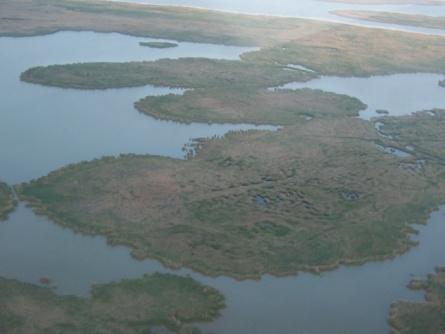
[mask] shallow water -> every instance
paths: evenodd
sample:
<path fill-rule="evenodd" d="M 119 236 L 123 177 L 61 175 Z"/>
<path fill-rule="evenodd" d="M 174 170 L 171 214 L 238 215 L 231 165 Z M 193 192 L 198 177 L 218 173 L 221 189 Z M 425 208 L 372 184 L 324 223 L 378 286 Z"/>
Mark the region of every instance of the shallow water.
<path fill-rule="evenodd" d="M 413 156 L 411 154 L 407 152 L 394 147 L 388 146 L 386 146 L 376 145 L 378 149 L 384 152 L 395 156 L 399 158 L 408 158 Z"/>
<path fill-rule="evenodd" d="M 361 5 L 327 2 L 316 0 L 277 0 L 273 1 L 267 0 L 246 1 L 232 0 L 115 0 L 133 3 L 186 6 L 248 14 L 257 14 L 279 16 L 307 18 L 323 20 L 377 28 L 381 28 L 438 35 L 445 35 L 445 30 L 420 28 L 400 25 L 379 23 L 341 17 L 330 12 L 337 10 L 366 10 L 385 11 L 412 14 L 419 14 L 435 16 L 445 16 L 445 6 L 411 5 L 413 4 L 403 5 Z"/>
<path fill-rule="evenodd" d="M 438 81 L 444 76 L 437 74 L 419 74 L 400 74 L 384 76 L 374 76 L 366 78 L 323 76 L 305 83 L 296 82 L 285 85 L 279 88 L 293 89 L 306 88 L 319 89 L 340 94 L 344 94 L 358 98 L 368 106 L 367 109 L 361 112 L 360 116 L 365 119 L 369 119 L 380 115 L 375 111 L 380 110 L 387 110 L 391 116 L 395 116 L 406 115 L 418 111 L 437 108 L 445 108 L 445 89 L 439 86 Z"/>
<path fill-rule="evenodd" d="M 255 198 L 256 203 L 260 206 L 263 207 L 267 207 L 267 201 L 264 197 L 260 195 L 256 195 Z"/>
<path fill-rule="evenodd" d="M 209 278 L 185 269 L 174 271 L 165 268 L 155 260 L 137 261 L 132 259 L 126 247 L 110 247 L 103 237 L 82 236 L 54 224 L 46 218 L 35 215 L 21 203 L 7 221 L 0 223 L 0 275 L 37 284 L 41 277 L 48 276 L 56 286 L 56 291 L 65 294 L 87 295 L 91 285 L 157 271 L 189 275 L 220 290 L 226 296 L 227 308 L 220 319 L 211 324 L 201 325 L 208 331 L 229 333 L 382 333 L 387 331 L 386 318 L 389 304 L 399 299 L 421 300 L 422 294 L 405 288 L 411 274 L 424 275 L 433 270 L 434 266 L 444 263 L 445 207 L 433 215 L 427 227 L 420 227 L 420 246 L 394 260 L 372 263 L 355 267 L 342 267 L 337 270 L 319 275 L 305 274 L 278 279 L 267 275 L 258 281 L 249 280 L 241 282 L 226 277 Z M 105 60 L 116 61 L 151 59 L 168 56 L 193 55 L 222 57 L 218 50 L 228 58 L 235 58 L 246 49 L 216 46 L 194 45 L 186 52 L 182 43 L 178 48 L 167 50 L 155 50 L 137 46 L 140 39 L 114 34 L 76 33 L 60 33 L 42 37 L 16 39 L 0 38 L 0 48 L 9 50 L 8 54 L 0 53 L 0 97 L 3 103 L 0 113 L 0 179 L 17 182 L 43 175 L 55 168 L 71 162 L 124 152 L 141 153 L 154 153 L 172 156 L 182 156 L 181 146 L 191 138 L 222 134 L 231 129 L 247 128 L 251 126 L 218 125 L 212 126 L 201 124 L 183 125 L 171 122 L 156 121 L 135 111 L 131 105 L 137 99 L 148 94 L 166 94 L 170 89 L 149 87 L 99 91 L 64 90 L 21 83 L 18 79 L 19 73 L 29 67 L 42 64 Z M 388 88 L 384 85 L 378 88 L 382 94 Z M 74 42 L 78 47 L 70 49 Z M 383 106 L 378 109 L 390 109 Z"/>

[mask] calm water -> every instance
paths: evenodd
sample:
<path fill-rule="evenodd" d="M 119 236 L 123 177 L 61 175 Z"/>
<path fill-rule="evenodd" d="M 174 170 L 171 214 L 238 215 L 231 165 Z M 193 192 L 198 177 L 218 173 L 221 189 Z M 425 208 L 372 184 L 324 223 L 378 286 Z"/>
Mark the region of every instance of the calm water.
<path fill-rule="evenodd" d="M 237 0 L 122 0 L 127 2 L 146 4 L 173 5 L 204 8 L 215 10 L 219 10 L 249 14 L 257 14 L 278 16 L 310 18 L 328 21 L 345 23 L 363 26 L 398 30 L 440 35 L 445 35 L 445 30 L 420 28 L 399 25 L 378 23 L 361 20 L 344 18 L 330 13 L 335 10 L 344 10 L 348 9 L 357 10 L 366 10 L 385 11 L 412 14 L 419 14 L 435 16 L 445 16 L 445 6 L 403 5 L 358 5 L 326 2 L 317 0 L 276 0 L 272 1 L 268 0 L 243 1 Z"/>
<path fill-rule="evenodd" d="M 8 54 L 0 52 L 0 97 L 2 101 L 0 112 L 0 178 L 12 183 L 43 175 L 53 169 L 71 162 L 124 152 L 153 153 L 181 157 L 181 146 L 192 138 L 222 134 L 229 130 L 251 127 L 247 125 L 183 125 L 171 122 L 156 121 L 135 111 L 131 105 L 137 99 L 148 94 L 164 94 L 172 91 L 166 88 L 144 87 L 128 89 L 97 91 L 65 90 L 20 83 L 17 75 L 30 66 L 43 64 L 106 60 L 120 61 L 185 56 L 221 57 L 235 59 L 246 49 L 181 43 L 179 48 L 160 50 L 138 47 L 140 39 L 114 34 L 76 33 L 61 33 L 42 37 L 16 39 L 0 38 L 0 50 L 8 50 Z M 342 267 L 337 270 L 320 275 L 304 274 L 283 278 L 265 276 L 259 281 L 236 281 L 227 277 L 209 278 L 184 269 L 173 272 L 183 275 L 190 275 L 204 283 L 212 285 L 225 294 L 228 306 L 222 317 L 212 324 L 202 325 L 205 330 L 229 334 L 246 333 L 382 333 L 388 330 L 386 320 L 389 304 L 399 299 L 421 300 L 422 294 L 404 288 L 412 274 L 423 276 L 445 261 L 445 223 L 445 207 L 433 215 L 427 227 L 420 227 L 420 246 L 394 260 L 378 262 L 355 267 Z M 170 271 L 155 261 L 137 261 L 132 259 L 126 247 L 109 247 L 104 237 L 85 237 L 56 225 L 45 218 L 36 216 L 21 203 L 7 221 L 0 223 L 0 275 L 35 283 L 43 276 L 49 276 L 57 286 L 57 293 L 87 295 L 91 284 L 107 282 L 125 277 L 139 277 L 145 273 L 160 271 Z M 434 85 L 428 85 L 417 94 L 421 106 L 426 107 L 430 99 L 424 97 Z M 375 85 L 380 94 L 375 97 L 383 97 L 387 86 Z M 411 78 L 420 88 L 424 83 L 421 76 Z M 325 88 L 332 91 L 338 88 L 334 86 Z M 378 109 L 391 109 L 385 104 Z"/>
<path fill-rule="evenodd" d="M 65 32 L 41 37 L 25 38 L 0 38 L 0 50 L 8 50 L 8 52 L 0 52 L 0 99 L 1 103 L 0 120 L 0 155 L 2 159 L 0 166 L 0 179 L 12 183 L 20 182 L 44 175 L 53 170 L 69 163 L 123 153 L 147 153 L 179 157 L 183 157 L 182 146 L 192 138 L 222 135 L 230 130 L 238 130 L 256 127 L 242 124 L 236 125 L 181 124 L 172 122 L 159 121 L 137 112 L 133 107 L 134 102 L 148 95 L 158 95 L 172 93 L 181 94 L 182 90 L 148 86 L 135 88 L 100 90 L 95 91 L 62 89 L 39 86 L 20 82 L 19 77 L 21 72 L 32 66 L 50 64 L 95 61 L 110 61 L 153 60 L 161 58 L 196 57 L 238 59 L 240 54 L 253 49 L 206 44 L 182 43 L 176 48 L 161 50 L 138 46 L 142 39 L 116 34 L 101 34 L 89 32 Z"/>
<path fill-rule="evenodd" d="M 445 246 L 442 239 L 445 234 L 445 206 L 439 211 L 435 212 L 430 219 L 427 227 L 420 227 L 421 233 L 417 238 L 421 244 L 408 253 L 393 260 L 371 263 L 356 267 L 342 267 L 334 271 L 324 273 L 320 276 L 304 273 L 295 277 L 277 278 L 266 276 L 259 281 L 248 281 L 237 283 L 228 279 L 206 280 L 224 292 L 229 306 L 222 318 L 204 328 L 215 332 L 226 333 L 251 333 L 262 334 L 271 333 L 304 334 L 387 333 L 389 330 L 386 322 L 390 303 L 399 300 L 423 301 L 422 293 L 409 290 L 405 287 L 411 278 L 422 276 L 433 271 L 434 267 L 445 262 Z"/>
<path fill-rule="evenodd" d="M 268 334 L 273 333 L 296 334 L 384 333 L 388 331 L 386 320 L 390 304 L 397 300 L 422 301 L 422 293 L 409 290 L 404 286 L 414 277 L 423 277 L 437 265 L 445 263 L 445 244 L 442 239 L 445 234 L 445 206 L 433 214 L 426 227 L 418 227 L 421 232 L 417 238 L 421 244 L 404 255 L 391 260 L 371 263 L 362 266 L 344 267 L 318 275 L 305 273 L 285 278 L 277 278 L 267 275 L 258 281 L 249 280 L 240 282 L 227 277 L 209 278 L 185 269 L 174 271 L 166 269 L 155 260 L 137 261 L 132 259 L 126 247 L 109 247 L 103 237 L 87 237 L 76 234 L 52 223 L 43 217 L 36 217 L 31 210 L 21 204 L 8 221 L 0 224 L 0 276 L 15 278 L 36 284 L 42 276 L 49 276 L 56 286 L 56 291 L 63 294 L 87 295 L 91 284 L 107 282 L 124 278 L 136 278 L 151 272 L 171 272 L 182 275 L 189 275 L 220 290 L 226 297 L 227 307 L 216 323 L 201 325 L 206 331 L 220 333 Z"/>
<path fill-rule="evenodd" d="M 352 78 L 325 76 L 315 79 L 305 83 L 292 83 L 282 86 L 282 88 L 293 89 L 306 88 L 318 89 L 353 96 L 358 98 L 363 102 L 367 104 L 368 108 L 360 113 L 361 117 L 367 120 L 378 115 L 375 110 L 387 110 L 390 115 L 397 116 L 409 114 L 421 110 L 437 108 L 445 108 L 445 88 L 438 86 L 438 81 L 443 79 L 443 75 L 435 74 L 422 74 L 401 74 L 386 76 L 375 76 L 368 78 Z"/>

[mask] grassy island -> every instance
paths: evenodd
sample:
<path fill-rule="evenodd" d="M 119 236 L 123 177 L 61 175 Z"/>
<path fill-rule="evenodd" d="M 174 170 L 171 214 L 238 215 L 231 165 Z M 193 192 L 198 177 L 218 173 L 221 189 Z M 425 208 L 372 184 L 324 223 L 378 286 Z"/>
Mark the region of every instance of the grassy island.
<path fill-rule="evenodd" d="M 8 214 L 15 208 L 16 204 L 16 202 L 13 195 L 12 190 L 7 184 L 0 182 L 0 220 L 7 218 Z"/>
<path fill-rule="evenodd" d="M 424 15 L 420 15 L 397 13 L 389 12 L 369 11 L 347 10 L 339 10 L 333 12 L 334 14 L 345 17 L 356 19 L 371 21 L 390 24 L 406 25 L 426 28 L 439 29 L 445 29 L 445 17 L 430 16 Z"/>
<path fill-rule="evenodd" d="M 277 132 L 253 131 L 229 134 L 223 138 L 201 141 L 196 155 L 186 161 L 152 156 L 125 155 L 118 158 L 108 158 L 72 165 L 51 173 L 47 176 L 17 187 L 20 196 L 39 212 L 48 215 L 58 223 L 83 233 L 105 235 L 111 243 L 128 245 L 136 258 L 155 258 L 171 266 L 187 266 L 209 275 L 230 275 L 238 278 L 257 277 L 264 273 L 283 275 L 302 270 L 321 270 L 333 268 L 341 263 L 359 263 L 369 260 L 391 257 L 408 249 L 414 243 L 409 239 L 410 223 L 424 223 L 433 209 L 445 200 L 445 174 L 439 160 L 428 158 L 424 152 L 443 140 L 445 125 L 443 111 L 437 110 L 439 117 L 416 133 L 417 139 L 426 146 L 410 158 L 400 159 L 377 149 L 375 143 L 385 144 L 384 139 L 376 131 L 371 122 L 343 117 L 321 118 L 286 126 Z M 400 143 L 410 142 L 410 132 L 399 131 L 397 139 Z M 395 130 L 398 118 L 384 117 L 388 132 L 390 121 Z M 428 162 L 413 171 L 409 166 L 417 166 L 417 154 Z M 397 148 L 398 142 L 392 141 L 387 144 Z"/>
<path fill-rule="evenodd" d="M 244 123 L 286 125 L 300 123 L 306 118 L 330 118 L 354 116 L 358 116 L 360 110 L 367 108 L 362 102 L 355 98 L 316 90 L 304 89 L 294 91 L 290 90 L 277 90 L 273 91 L 265 89 L 210 88 L 186 91 L 184 95 L 151 96 L 138 101 L 135 105 L 138 110 L 156 118 L 184 122 Z"/>
<path fill-rule="evenodd" d="M 410 289 L 425 290 L 426 294 L 426 303 L 399 302 L 392 305 L 390 315 L 390 321 L 392 333 L 397 334 L 436 334 L 445 332 L 445 268 L 441 267 L 436 269 L 435 273 L 428 276 L 427 280 L 414 280 L 409 285 Z"/>
<path fill-rule="evenodd" d="M 439 80 L 439 84 L 441 87 L 445 87 L 445 79 L 440 81 Z"/>
<path fill-rule="evenodd" d="M 171 59 L 163 59 L 155 61 L 120 63 L 87 63 L 64 65 L 56 65 L 32 68 L 22 73 L 21 79 L 27 82 L 51 86 L 87 89 L 101 89 L 151 85 L 185 88 L 236 87 L 242 89 L 247 86 L 260 87 L 276 86 L 293 81 L 305 81 L 317 76 L 304 71 L 287 71 L 282 66 L 276 65 L 248 63 L 237 61 L 204 59 L 206 58 L 182 58 L 177 60 Z"/>
<path fill-rule="evenodd" d="M 173 48 L 178 46 L 178 44 L 177 43 L 167 42 L 157 42 L 151 41 L 153 42 L 140 42 L 139 45 L 142 46 L 152 48 L 164 49 L 169 48 Z"/>
<path fill-rule="evenodd" d="M 217 317 L 224 306 L 224 298 L 214 289 L 201 285 L 192 279 L 166 274 L 153 274 L 140 279 L 124 280 L 117 283 L 112 283 L 93 286 L 90 298 L 56 295 L 51 289 L 4 278 L 0 278 L 0 332 L 5 333 L 112 333 L 145 333 L 152 328 L 165 328 L 172 332 L 184 334 L 198 333 L 189 324 L 200 321 L 210 321 Z"/>

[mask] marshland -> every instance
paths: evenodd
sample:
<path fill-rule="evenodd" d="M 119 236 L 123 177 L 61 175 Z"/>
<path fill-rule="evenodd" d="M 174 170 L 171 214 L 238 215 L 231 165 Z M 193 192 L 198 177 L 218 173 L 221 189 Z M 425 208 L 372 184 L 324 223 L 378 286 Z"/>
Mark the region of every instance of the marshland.
<path fill-rule="evenodd" d="M 346 332 L 370 333 L 394 331 L 413 332 L 403 313 L 390 306 L 402 299 L 422 303 L 422 294 L 405 288 L 412 274 L 424 277 L 443 261 L 444 154 L 445 100 L 437 83 L 445 71 L 445 42 L 440 36 L 359 27 L 302 18 L 258 16 L 171 6 L 153 6 L 96 1 L 23 1 L 1 3 L 0 46 L 11 51 L 2 55 L 1 95 L 6 107 L 0 114 L 2 164 L 0 178 L 7 182 L 0 188 L 1 281 L 0 328 L 6 332 L 134 332 L 149 331 L 245 333 Z M 410 109 L 404 107 L 400 91 L 409 96 Z M 194 153 L 186 155 L 183 146 L 193 145 Z M 362 83 L 371 93 L 359 94 Z M 433 318 L 430 333 L 439 327 Z M 79 47 L 74 51 L 65 47 L 74 43 Z M 176 47 L 158 47 L 163 43 L 172 43 Z M 314 320 L 322 313 L 324 321 Z M 420 311 L 418 323 L 424 322 Z"/>

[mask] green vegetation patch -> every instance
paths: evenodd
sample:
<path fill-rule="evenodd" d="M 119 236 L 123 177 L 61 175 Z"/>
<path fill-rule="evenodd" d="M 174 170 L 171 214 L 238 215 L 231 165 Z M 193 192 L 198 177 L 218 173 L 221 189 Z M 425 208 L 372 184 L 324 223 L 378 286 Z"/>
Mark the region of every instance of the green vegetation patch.
<path fill-rule="evenodd" d="M 224 89 L 217 88 L 201 89 L 186 91 L 184 95 L 150 96 L 138 101 L 135 105 L 138 110 L 156 118 L 185 122 L 243 123 L 289 125 L 303 122 L 308 118 L 329 118 L 358 116 L 360 110 L 367 107 L 357 99 L 342 95 L 309 89 L 294 90 L 282 90 L 252 89 L 247 87 L 243 89 L 228 87 Z"/>
<path fill-rule="evenodd" d="M 152 156 L 125 155 L 119 158 L 108 158 L 69 166 L 37 180 L 17 187 L 20 197 L 59 223 L 84 233 L 106 235 L 111 243 L 129 245 L 137 258 L 156 258 L 171 266 L 187 266 L 209 275 L 223 274 L 243 278 L 269 273 L 280 275 L 289 274 L 299 270 L 320 270 L 333 268 L 341 263 L 356 263 L 393 256 L 411 247 L 409 223 L 424 223 L 432 209 L 445 200 L 445 185 L 442 166 L 431 158 L 417 173 L 411 173 L 402 164 L 416 164 L 416 152 L 404 161 L 376 149 L 375 141 L 382 140 L 370 122 L 354 118 L 316 118 L 309 122 L 301 122 L 274 132 L 252 131 L 230 134 L 222 138 L 202 141 L 196 155 L 186 161 Z M 424 132 L 443 136 L 444 122 L 439 118 Z"/>
<path fill-rule="evenodd" d="M 167 42 L 140 42 L 139 45 L 142 46 L 152 48 L 164 49 L 169 48 L 173 48 L 178 46 L 178 44 L 177 43 Z"/>
<path fill-rule="evenodd" d="M 426 291 L 426 303 L 399 302 L 392 305 L 390 315 L 390 324 L 394 333 L 407 334 L 433 334 L 445 332 L 445 268 L 437 268 L 435 274 L 430 274 L 426 281 L 415 280 L 410 283 L 409 287 L 413 289 L 420 289 Z"/>
<path fill-rule="evenodd" d="M 157 274 L 147 275 L 140 279 L 123 280 L 117 283 L 111 283 L 94 286 L 89 299 L 70 296 L 58 296 L 51 289 L 7 279 L 0 278 L 0 329 L 5 333 L 144 333 L 152 327 L 164 327 L 177 333 L 193 333 L 188 324 L 199 321 L 209 321 L 215 319 L 224 305 L 224 297 L 214 289 L 204 286 L 190 278 L 186 278 L 168 274 Z"/>
<path fill-rule="evenodd" d="M 440 81 L 439 80 L 439 84 L 441 87 L 445 87 L 445 79 Z"/>
<path fill-rule="evenodd" d="M 286 71 L 281 66 L 247 63 L 239 61 L 219 60 L 214 60 L 202 58 L 183 58 L 178 60 L 166 59 L 150 62 L 106 63 L 88 63 L 64 65 L 53 65 L 45 67 L 35 67 L 24 72 L 20 77 L 23 81 L 58 87 L 89 89 L 101 89 L 150 85 L 186 88 L 231 87 L 238 86 L 267 87 L 276 86 L 293 81 L 306 81 L 316 76 L 303 71 Z"/>
<path fill-rule="evenodd" d="M 0 182 L 0 220 L 5 219 L 6 219 L 9 213 L 15 208 L 16 204 L 17 204 L 13 194 L 12 190 L 7 184 Z"/>

